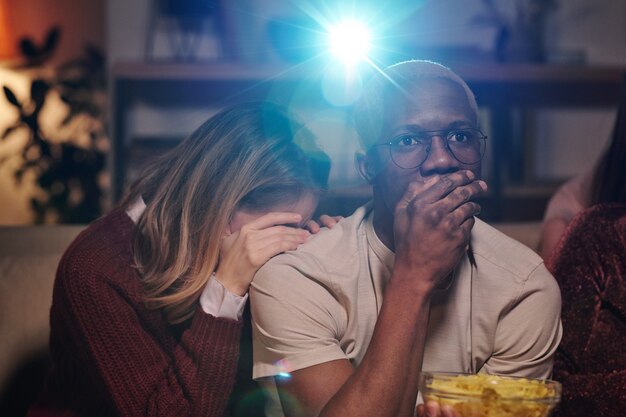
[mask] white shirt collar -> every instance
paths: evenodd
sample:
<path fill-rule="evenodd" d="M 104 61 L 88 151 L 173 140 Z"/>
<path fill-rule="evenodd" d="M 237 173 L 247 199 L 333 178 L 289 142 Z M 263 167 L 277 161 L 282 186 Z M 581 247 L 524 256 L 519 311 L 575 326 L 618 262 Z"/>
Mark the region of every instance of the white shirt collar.
<path fill-rule="evenodd" d="M 144 201 L 140 195 L 126 210 L 127 215 L 131 218 L 136 225 L 140 217 L 146 209 L 146 205 Z"/>

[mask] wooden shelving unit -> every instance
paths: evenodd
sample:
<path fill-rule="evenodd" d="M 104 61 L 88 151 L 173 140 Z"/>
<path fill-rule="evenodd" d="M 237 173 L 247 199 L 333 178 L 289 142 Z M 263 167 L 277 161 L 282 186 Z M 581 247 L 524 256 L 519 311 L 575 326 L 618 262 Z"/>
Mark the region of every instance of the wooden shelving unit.
<path fill-rule="evenodd" d="M 180 106 L 220 106 L 239 101 L 258 99 L 269 99 L 281 102 L 288 101 L 297 88 L 302 95 L 302 89 L 306 87 L 307 99 L 314 105 L 325 105 L 319 86 L 323 71 L 320 67 L 305 66 L 216 64 L 206 65 L 119 63 L 112 68 L 110 77 L 113 88 L 112 114 L 112 152 L 110 164 L 112 175 L 112 195 L 114 200 L 118 200 L 124 188 L 127 169 L 127 155 L 133 140 L 128 131 L 128 110 L 139 100 L 168 108 Z M 520 145 L 508 142 L 512 125 L 511 112 L 515 109 L 530 110 L 542 108 L 611 108 L 617 105 L 619 90 L 626 68 L 554 65 L 489 65 L 460 66 L 453 69 L 466 80 L 474 92 L 481 107 L 487 107 L 490 112 L 492 145 L 489 172 L 490 189 L 489 216 L 491 220 L 503 220 L 502 212 L 507 209 L 504 199 L 512 195 L 515 200 L 546 198 L 549 192 L 545 186 L 542 192 L 522 196 L 507 191 L 510 184 L 503 182 L 505 170 L 509 167 L 520 168 L 520 161 L 511 160 L 511 147 Z M 331 195 L 337 199 L 345 198 L 354 202 L 366 199 L 369 194 L 364 187 L 352 187 L 343 194 Z"/>

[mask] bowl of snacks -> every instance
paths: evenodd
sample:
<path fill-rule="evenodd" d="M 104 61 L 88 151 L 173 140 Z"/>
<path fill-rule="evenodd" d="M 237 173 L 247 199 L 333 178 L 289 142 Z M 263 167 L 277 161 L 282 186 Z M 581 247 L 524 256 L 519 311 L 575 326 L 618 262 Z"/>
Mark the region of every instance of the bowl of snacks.
<path fill-rule="evenodd" d="M 423 372 L 420 383 L 420 389 L 424 402 L 435 401 L 442 407 L 453 410 L 453 414 L 459 417 L 548 417 L 560 400 L 561 394 L 561 384 L 557 381 L 481 374 L 468 374 Z"/>

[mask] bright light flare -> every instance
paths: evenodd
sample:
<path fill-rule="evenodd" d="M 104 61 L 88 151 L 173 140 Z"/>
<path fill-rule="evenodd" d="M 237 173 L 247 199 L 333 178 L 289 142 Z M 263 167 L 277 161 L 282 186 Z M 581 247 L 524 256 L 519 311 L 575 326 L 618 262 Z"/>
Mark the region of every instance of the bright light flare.
<path fill-rule="evenodd" d="M 341 60 L 347 65 L 352 65 L 366 58 L 370 48 L 370 34 L 366 26 L 360 22 L 352 20 L 342 22 L 334 26 L 329 29 L 329 38 L 330 50 L 335 57 Z"/>

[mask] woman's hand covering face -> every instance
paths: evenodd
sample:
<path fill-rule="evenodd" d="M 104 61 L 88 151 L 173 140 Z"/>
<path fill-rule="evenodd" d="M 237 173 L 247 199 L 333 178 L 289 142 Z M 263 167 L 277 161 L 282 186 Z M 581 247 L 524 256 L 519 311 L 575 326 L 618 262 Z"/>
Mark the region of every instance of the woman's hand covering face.
<path fill-rule="evenodd" d="M 242 295 L 246 293 L 254 275 L 259 268 L 275 255 L 290 250 L 294 250 L 310 236 L 310 232 L 301 228 L 293 226 L 301 221 L 302 217 L 299 213 L 279 212 L 270 212 L 255 219 L 242 226 L 239 230 L 224 237 L 222 241 L 219 264 L 215 274 L 224 287 L 234 294 Z"/>

